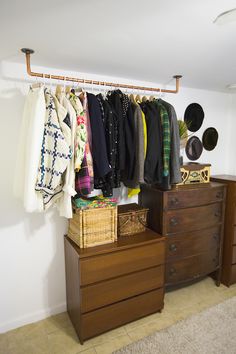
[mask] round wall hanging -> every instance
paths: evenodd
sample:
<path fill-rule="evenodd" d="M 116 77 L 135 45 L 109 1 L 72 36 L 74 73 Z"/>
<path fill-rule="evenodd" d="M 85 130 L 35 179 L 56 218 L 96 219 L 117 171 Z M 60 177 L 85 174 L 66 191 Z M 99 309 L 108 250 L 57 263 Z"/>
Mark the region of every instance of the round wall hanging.
<path fill-rule="evenodd" d="M 200 104 L 196 103 L 191 103 L 186 109 L 184 115 L 184 120 L 187 126 L 189 131 L 194 132 L 198 131 L 200 128 L 203 122 L 204 118 L 204 112 Z"/>
<path fill-rule="evenodd" d="M 217 130 L 213 127 L 208 127 L 204 132 L 202 137 L 202 141 L 204 149 L 208 150 L 209 151 L 213 150 L 216 146 L 218 141 L 218 134 Z"/>
<path fill-rule="evenodd" d="M 193 136 L 187 141 L 186 148 L 185 147 L 186 154 L 189 159 L 193 161 L 197 160 L 201 155 L 203 150 L 203 146 L 201 141 L 200 140 L 197 136 Z"/>

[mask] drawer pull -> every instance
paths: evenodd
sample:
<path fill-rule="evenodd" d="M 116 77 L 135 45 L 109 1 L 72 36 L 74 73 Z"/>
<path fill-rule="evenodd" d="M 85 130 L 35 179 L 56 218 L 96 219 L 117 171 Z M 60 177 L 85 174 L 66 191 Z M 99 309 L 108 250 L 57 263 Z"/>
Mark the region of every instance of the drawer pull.
<path fill-rule="evenodd" d="M 220 217 L 221 215 L 222 214 L 218 211 L 216 211 L 214 215 L 217 217 Z"/>
<path fill-rule="evenodd" d="M 169 249 L 171 252 L 175 252 L 177 250 L 177 246 L 175 244 L 171 244 L 169 245 Z"/>
<path fill-rule="evenodd" d="M 175 197 L 173 199 L 172 197 L 170 201 L 171 205 L 173 205 L 175 206 L 179 204 L 179 199 Z"/>
<path fill-rule="evenodd" d="M 178 224 L 178 220 L 174 217 L 173 216 L 170 220 L 170 224 L 173 226 L 176 226 Z"/>
<path fill-rule="evenodd" d="M 220 191 L 216 193 L 216 198 L 223 198 L 223 193 L 224 192 Z"/>
<path fill-rule="evenodd" d="M 177 273 L 176 269 L 172 267 L 171 269 L 170 267 L 169 275 L 172 276 L 176 274 Z"/>

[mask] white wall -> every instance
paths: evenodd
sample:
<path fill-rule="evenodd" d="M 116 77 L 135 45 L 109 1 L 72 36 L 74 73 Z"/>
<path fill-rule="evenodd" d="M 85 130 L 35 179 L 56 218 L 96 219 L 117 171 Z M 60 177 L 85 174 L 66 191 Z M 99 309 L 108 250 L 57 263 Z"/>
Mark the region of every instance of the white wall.
<path fill-rule="evenodd" d="M 29 84 L 21 82 L 21 78 L 26 78 L 24 67 L 20 65 L 3 63 L 2 68 L 2 79 L 0 79 L 0 107 L 1 129 L 0 147 L 1 155 L 1 196 L 0 201 L 1 205 L 0 216 L 1 220 L 0 231 L 0 333 L 30 322 L 35 321 L 66 309 L 63 236 L 67 229 L 67 222 L 64 218 L 60 218 L 53 209 L 46 214 L 25 214 L 21 204 L 12 196 L 12 189 L 17 141 L 25 95 Z M 231 162 L 234 158 L 235 146 L 235 140 L 233 136 L 234 119 L 236 111 L 236 104 L 231 95 L 200 90 L 181 88 L 179 95 L 166 95 L 165 99 L 175 106 L 179 118 L 183 117 L 184 111 L 187 105 L 193 102 L 197 102 L 201 104 L 205 112 L 205 118 L 203 126 L 197 135 L 201 136 L 205 128 L 213 126 L 219 131 L 219 142 L 216 149 L 211 152 L 204 152 L 200 161 L 212 163 L 212 173 L 219 173 L 236 172 L 231 166 Z M 128 202 L 123 188 L 120 202 Z M 76 76 L 76 73 L 64 73 L 68 75 L 72 74 Z M 122 79 L 123 82 L 129 82 L 129 80 Z M 136 202 L 136 197 L 131 200 Z M 115 191 L 118 196 L 119 191 Z M 144 85 L 149 83 L 140 83 Z"/>

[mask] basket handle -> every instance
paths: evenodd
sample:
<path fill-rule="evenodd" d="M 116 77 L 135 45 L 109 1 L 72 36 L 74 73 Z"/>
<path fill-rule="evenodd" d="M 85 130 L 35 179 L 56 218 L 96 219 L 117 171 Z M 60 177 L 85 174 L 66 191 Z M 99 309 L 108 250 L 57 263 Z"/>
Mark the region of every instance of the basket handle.
<path fill-rule="evenodd" d="M 147 223 L 143 221 L 140 217 L 139 215 L 138 218 L 137 216 L 139 222 L 145 227 L 147 226 Z M 121 225 L 119 225 L 119 229 L 120 228 L 126 225 L 130 220 L 130 218 L 129 218 Z M 132 212 L 131 217 L 131 221 L 134 221 L 135 219 L 135 217 L 136 213 L 134 212 Z"/>
<path fill-rule="evenodd" d="M 145 227 L 147 226 L 147 223 L 145 222 L 138 216 L 138 219 L 141 224 Z"/>

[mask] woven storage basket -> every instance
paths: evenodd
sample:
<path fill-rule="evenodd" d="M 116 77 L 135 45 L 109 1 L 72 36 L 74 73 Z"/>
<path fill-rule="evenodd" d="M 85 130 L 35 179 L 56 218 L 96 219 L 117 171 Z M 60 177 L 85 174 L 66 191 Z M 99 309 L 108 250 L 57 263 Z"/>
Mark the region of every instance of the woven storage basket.
<path fill-rule="evenodd" d="M 69 226 L 68 235 L 80 248 L 84 248 L 91 247 L 113 242 L 117 240 L 117 206 L 111 207 L 98 208 L 82 210 L 77 208 L 73 209 L 74 213 L 73 218 L 69 222 Z"/>
<path fill-rule="evenodd" d="M 148 209 L 143 208 L 139 206 L 139 205 L 135 203 L 130 203 L 132 204 L 120 205 L 118 207 L 118 235 L 121 236 L 125 236 L 133 234 L 136 234 L 145 231 L 147 227 L 147 217 Z"/>

